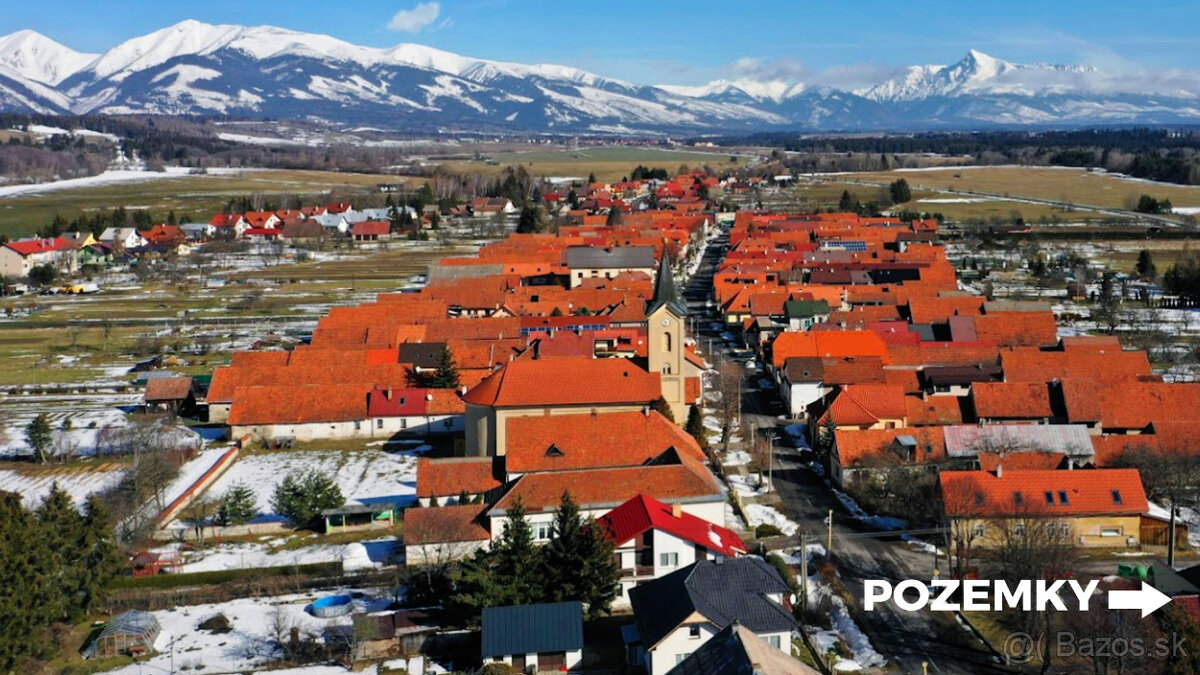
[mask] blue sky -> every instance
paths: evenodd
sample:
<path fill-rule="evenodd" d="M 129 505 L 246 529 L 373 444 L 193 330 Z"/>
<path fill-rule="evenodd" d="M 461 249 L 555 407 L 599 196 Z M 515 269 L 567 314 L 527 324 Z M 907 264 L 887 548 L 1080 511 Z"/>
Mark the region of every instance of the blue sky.
<path fill-rule="evenodd" d="M 804 1 L 722 2 L 580 3 L 521 0 L 359 1 L 290 0 L 283 2 L 140 0 L 42 0 L 6 3 L 3 22 L 12 30 L 30 27 L 80 51 L 101 51 L 120 42 L 190 17 L 211 23 L 268 24 L 302 31 L 326 33 L 354 43 L 379 47 L 412 41 L 471 56 L 511 61 L 561 63 L 640 83 L 698 84 L 720 77 L 757 76 L 839 85 L 874 81 L 906 64 L 955 62 L 971 47 L 1016 62 L 1082 63 L 1115 70 L 1193 69 L 1200 50 L 1200 2 L 1120 2 L 1076 0 L 986 2 Z"/>

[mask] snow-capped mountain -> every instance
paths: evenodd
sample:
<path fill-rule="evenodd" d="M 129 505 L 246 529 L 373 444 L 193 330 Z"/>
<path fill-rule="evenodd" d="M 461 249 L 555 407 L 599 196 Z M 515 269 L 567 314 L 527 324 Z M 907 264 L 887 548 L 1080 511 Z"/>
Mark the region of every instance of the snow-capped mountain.
<path fill-rule="evenodd" d="M 83 68 L 96 59 L 98 55 L 77 52 L 51 39 L 31 30 L 22 30 L 0 38 L 0 65 L 31 81 L 53 86 Z"/>
<path fill-rule="evenodd" d="M 1097 71 L 1081 67 L 1014 64 L 974 51 L 952 66 L 918 66 L 891 80 L 853 92 L 789 81 L 722 80 L 698 87 L 636 85 L 563 65 L 529 65 L 466 57 L 414 43 L 387 48 L 364 47 L 328 36 L 265 26 L 213 25 L 190 20 L 127 41 L 99 55 L 79 53 L 29 30 L 0 38 L 0 110 L 85 114 L 185 114 L 314 119 L 403 130 L 612 131 L 714 132 L 795 127 L 807 129 L 870 129 L 1108 122 L 1194 121 L 1200 119 L 1200 103 L 1194 94 L 1107 94 Z"/>

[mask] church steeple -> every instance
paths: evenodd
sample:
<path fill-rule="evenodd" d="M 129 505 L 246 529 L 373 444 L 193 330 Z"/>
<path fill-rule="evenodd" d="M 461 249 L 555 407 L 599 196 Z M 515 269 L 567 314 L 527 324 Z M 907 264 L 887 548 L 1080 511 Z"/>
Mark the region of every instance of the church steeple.
<path fill-rule="evenodd" d="M 670 311 L 680 318 L 687 317 L 687 305 L 680 297 L 676 288 L 671 269 L 670 258 L 665 248 L 660 259 L 655 282 L 653 296 L 646 311 L 648 315 L 665 306 Z"/>

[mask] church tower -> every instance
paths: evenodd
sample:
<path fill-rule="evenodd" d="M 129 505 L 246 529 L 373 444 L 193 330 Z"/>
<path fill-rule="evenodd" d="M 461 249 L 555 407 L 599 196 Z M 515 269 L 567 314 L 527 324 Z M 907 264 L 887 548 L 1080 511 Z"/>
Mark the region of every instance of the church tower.
<path fill-rule="evenodd" d="M 687 314 L 687 305 L 678 294 L 674 281 L 669 257 L 664 250 L 658 267 L 653 296 L 647 307 L 648 370 L 660 374 L 663 398 L 670 404 L 676 423 L 683 425 L 686 421 L 688 410 L 685 383 L 685 322 Z"/>

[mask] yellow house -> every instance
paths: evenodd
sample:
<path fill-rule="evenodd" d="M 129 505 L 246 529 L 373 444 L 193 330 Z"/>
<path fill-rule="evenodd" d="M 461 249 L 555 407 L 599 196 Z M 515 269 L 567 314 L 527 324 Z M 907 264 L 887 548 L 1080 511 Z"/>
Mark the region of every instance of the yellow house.
<path fill-rule="evenodd" d="M 1078 547 L 1103 548 L 1137 546 L 1140 542 L 1141 515 L 1148 512 L 1148 501 L 1137 469 L 1050 470 L 1022 470 L 1004 471 L 1002 465 L 994 471 L 945 471 L 940 474 L 943 507 L 951 525 L 951 537 L 957 551 L 967 547 L 996 548 L 1016 538 L 1033 539 Z"/>

